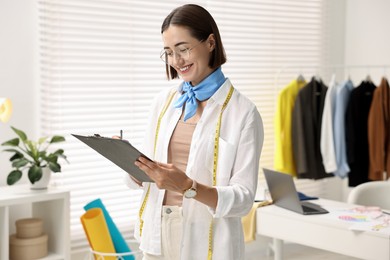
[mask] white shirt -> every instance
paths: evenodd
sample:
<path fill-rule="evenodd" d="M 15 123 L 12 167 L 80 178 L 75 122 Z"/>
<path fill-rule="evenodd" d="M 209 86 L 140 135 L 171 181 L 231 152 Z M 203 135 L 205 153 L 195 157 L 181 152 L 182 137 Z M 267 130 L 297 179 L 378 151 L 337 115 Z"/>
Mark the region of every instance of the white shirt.
<path fill-rule="evenodd" d="M 235 260 L 244 259 L 245 251 L 241 217 L 246 215 L 252 207 L 256 191 L 259 168 L 259 160 L 264 139 L 263 124 L 259 113 L 253 103 L 235 89 L 231 98 L 223 114 L 219 142 L 217 174 L 217 182 L 218 202 L 215 211 L 207 206 L 193 199 L 183 199 L 183 233 L 181 249 L 181 260 L 197 259 L 207 259 L 209 238 L 209 229 L 211 221 L 213 221 L 213 259 L 220 260 Z M 230 80 L 228 78 L 218 91 L 209 99 L 201 117 L 194 131 L 191 144 L 186 173 L 191 178 L 205 185 L 212 186 L 213 168 L 214 139 L 216 126 L 220 111 L 231 86 Z M 155 100 L 152 107 L 144 145 L 144 153 L 157 161 L 167 162 L 168 154 L 168 146 L 174 129 L 182 113 L 182 109 L 173 107 L 174 103 L 180 95 L 181 83 L 177 92 L 165 114 L 161 122 L 157 143 L 155 156 L 153 154 L 156 126 L 160 112 L 165 104 L 172 89 L 163 91 Z M 144 224 L 141 238 L 139 232 L 139 219 L 135 227 L 135 238 L 140 241 L 140 249 L 145 252 L 157 255 L 161 254 L 161 211 L 165 190 L 159 190 L 155 184 L 151 184 L 150 194 L 143 215 Z M 139 187 L 127 176 L 127 184 L 131 187 Z M 148 185 L 143 183 L 144 192 L 140 204 L 144 198 Z"/>
<path fill-rule="evenodd" d="M 325 98 L 323 111 L 322 118 L 321 129 L 320 146 L 321 156 L 322 154 L 323 165 L 327 173 L 334 173 L 337 169 L 337 164 L 335 151 L 334 130 L 333 122 L 334 120 L 335 106 L 335 102 L 338 84 L 335 79 L 335 75 L 333 73 Z"/>

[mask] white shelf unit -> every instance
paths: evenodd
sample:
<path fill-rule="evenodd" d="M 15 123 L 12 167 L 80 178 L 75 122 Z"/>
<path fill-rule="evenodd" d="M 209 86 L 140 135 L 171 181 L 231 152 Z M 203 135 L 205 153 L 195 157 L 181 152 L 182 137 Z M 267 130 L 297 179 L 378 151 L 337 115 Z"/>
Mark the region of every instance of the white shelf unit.
<path fill-rule="evenodd" d="M 0 259 L 9 259 L 9 238 L 15 225 L 14 220 L 15 209 L 29 209 L 21 211 L 26 214 L 22 216 L 17 215 L 18 219 L 23 218 L 35 217 L 42 218 L 44 232 L 49 235 L 48 247 L 49 255 L 41 259 L 50 260 L 70 260 L 70 192 L 67 190 L 55 187 L 50 187 L 44 190 L 31 190 L 29 185 L 18 185 L 14 186 L 8 186 L 0 187 Z"/>

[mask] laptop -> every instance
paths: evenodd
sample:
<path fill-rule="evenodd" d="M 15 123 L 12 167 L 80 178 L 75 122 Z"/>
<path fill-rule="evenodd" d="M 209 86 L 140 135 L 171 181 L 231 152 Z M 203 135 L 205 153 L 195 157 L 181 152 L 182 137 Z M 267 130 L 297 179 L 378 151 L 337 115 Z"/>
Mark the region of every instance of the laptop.
<path fill-rule="evenodd" d="M 324 214 L 329 212 L 317 204 L 305 201 L 304 202 L 300 201 L 292 176 L 290 175 L 275 171 L 269 169 L 263 168 L 263 170 L 266 180 L 270 194 L 274 204 L 280 207 L 305 215 Z"/>

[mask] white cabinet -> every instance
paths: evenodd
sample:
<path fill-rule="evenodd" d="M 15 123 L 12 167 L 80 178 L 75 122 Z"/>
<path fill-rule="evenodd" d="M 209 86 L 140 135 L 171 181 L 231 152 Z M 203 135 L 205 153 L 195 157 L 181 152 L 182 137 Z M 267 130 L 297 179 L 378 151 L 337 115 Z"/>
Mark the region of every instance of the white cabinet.
<path fill-rule="evenodd" d="M 30 190 L 29 185 L 17 185 L 15 186 L 8 186 L 0 187 L 0 259 L 9 259 L 9 236 L 13 232 L 15 224 L 15 217 L 20 218 L 38 217 L 43 219 L 43 231 L 49 235 L 48 247 L 49 255 L 42 259 L 49 260 L 70 260 L 70 216 L 69 207 L 70 194 L 67 190 L 55 187 L 50 187 L 46 190 Z M 21 213 L 25 215 L 20 215 Z"/>

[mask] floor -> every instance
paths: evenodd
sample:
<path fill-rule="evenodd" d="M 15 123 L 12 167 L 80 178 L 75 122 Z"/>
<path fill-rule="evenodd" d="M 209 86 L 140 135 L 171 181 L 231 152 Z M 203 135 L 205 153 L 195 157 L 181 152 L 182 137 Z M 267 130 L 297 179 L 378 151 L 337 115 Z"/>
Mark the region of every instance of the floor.
<path fill-rule="evenodd" d="M 356 260 L 359 258 L 350 257 L 322 250 L 304 246 L 297 244 L 289 243 L 284 245 L 284 259 L 287 260 L 314 260 L 312 259 L 319 260 Z M 267 256 L 265 251 L 262 255 L 257 254 L 247 255 L 246 260 L 274 260 L 273 255 Z"/>

